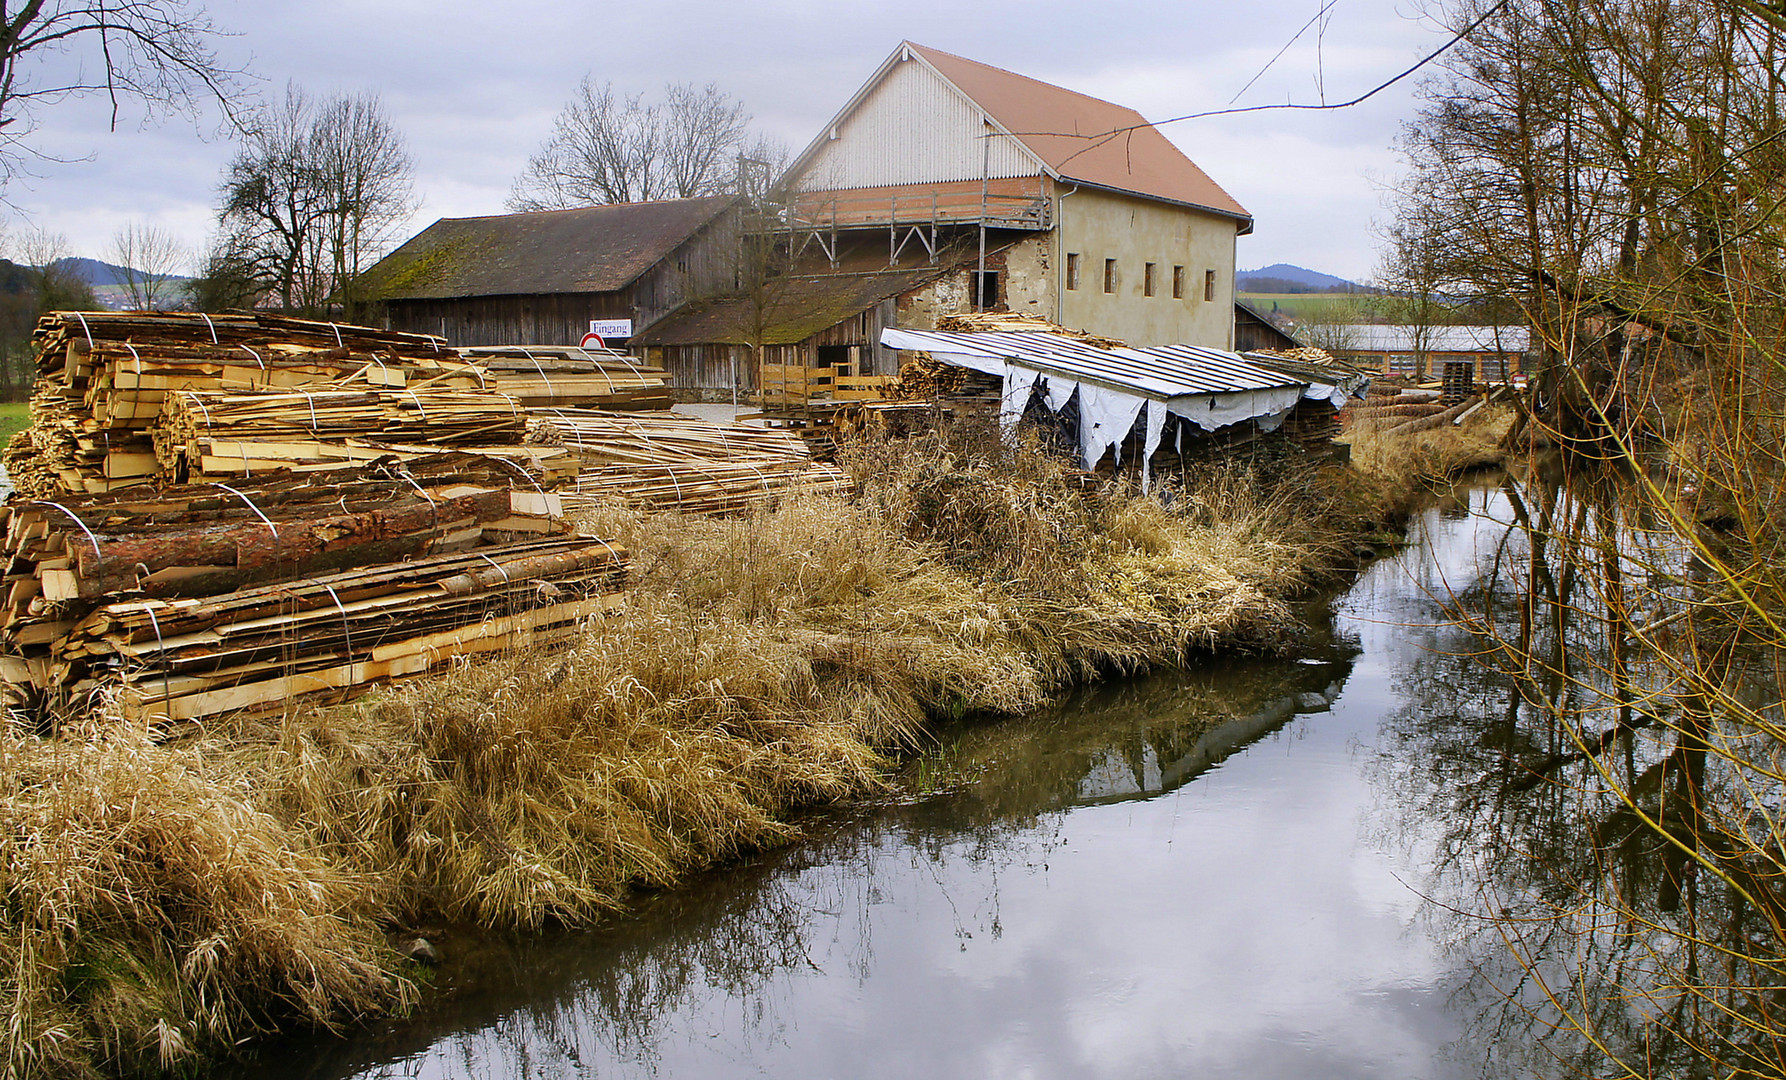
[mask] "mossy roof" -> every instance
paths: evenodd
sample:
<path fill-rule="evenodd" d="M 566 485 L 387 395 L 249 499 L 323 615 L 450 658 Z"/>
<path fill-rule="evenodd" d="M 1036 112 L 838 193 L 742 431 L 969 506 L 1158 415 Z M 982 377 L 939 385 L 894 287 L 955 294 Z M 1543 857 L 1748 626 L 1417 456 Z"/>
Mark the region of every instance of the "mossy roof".
<path fill-rule="evenodd" d="M 951 267 L 929 267 L 913 270 L 792 276 L 774 283 L 757 297 L 725 297 L 686 307 L 658 321 L 633 339 L 635 345 L 750 344 L 760 313 L 763 330 L 761 345 L 789 345 L 802 342 L 891 297 L 902 295 L 950 271 Z"/>
<path fill-rule="evenodd" d="M 443 299 L 482 296 L 607 292 L 625 288 L 730 206 L 733 196 L 716 196 L 468 218 L 441 219 L 375 264 L 364 277 L 370 295 L 382 300 Z"/>

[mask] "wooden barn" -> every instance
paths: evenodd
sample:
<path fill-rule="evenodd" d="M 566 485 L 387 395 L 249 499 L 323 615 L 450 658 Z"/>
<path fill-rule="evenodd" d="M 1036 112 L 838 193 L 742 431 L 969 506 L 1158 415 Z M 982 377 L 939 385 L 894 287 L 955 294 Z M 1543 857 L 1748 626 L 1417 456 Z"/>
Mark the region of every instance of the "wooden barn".
<path fill-rule="evenodd" d="M 441 219 L 381 260 L 367 274 L 368 293 L 383 304 L 388 329 L 441 335 L 456 346 L 517 344 L 576 345 L 597 321 L 613 330 L 608 343 L 624 347 L 632 335 L 693 299 L 735 289 L 738 252 L 738 200 L 730 195 L 468 218 Z"/>

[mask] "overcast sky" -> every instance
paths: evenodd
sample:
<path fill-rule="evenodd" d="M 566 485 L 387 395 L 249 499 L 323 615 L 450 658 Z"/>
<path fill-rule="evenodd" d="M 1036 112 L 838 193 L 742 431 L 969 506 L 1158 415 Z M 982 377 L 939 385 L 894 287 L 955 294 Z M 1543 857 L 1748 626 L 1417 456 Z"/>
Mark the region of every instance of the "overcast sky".
<path fill-rule="evenodd" d="M 376 91 L 409 143 L 420 204 L 410 234 L 439 218 L 500 213 L 512 182 L 585 72 L 626 91 L 654 93 L 667 82 L 712 82 L 745 101 L 759 129 L 801 150 L 903 38 L 1133 107 L 1152 120 L 1237 105 L 1345 100 L 1388 78 L 1444 41 L 1431 24 L 1414 19 L 1419 0 L 1339 0 L 1242 95 L 1242 89 L 1322 7 L 1320 0 L 1164 3 L 1121 0 L 847 3 L 783 0 L 597 3 L 536 0 L 215 0 L 207 11 L 232 36 L 217 43 L 224 60 L 251 68 L 261 94 L 277 95 L 291 80 L 313 93 Z M 1283 261 L 1356 279 L 1368 276 L 1376 263 L 1374 223 L 1385 219 L 1384 194 L 1399 172 L 1394 143 L 1414 107 L 1412 80 L 1356 108 L 1314 113 L 1275 111 L 1170 124 L 1163 131 L 1256 216 L 1256 232 L 1239 240 L 1242 269 Z M 129 113 L 114 132 L 102 101 L 65 101 L 40 109 L 35 143 L 62 163 L 40 162 L 7 189 L 13 240 L 32 228 L 66 235 L 69 253 L 109 259 L 112 235 L 132 220 L 159 224 L 199 247 L 212 231 L 217 182 L 233 147 L 209 121 L 167 120 L 145 128 Z"/>

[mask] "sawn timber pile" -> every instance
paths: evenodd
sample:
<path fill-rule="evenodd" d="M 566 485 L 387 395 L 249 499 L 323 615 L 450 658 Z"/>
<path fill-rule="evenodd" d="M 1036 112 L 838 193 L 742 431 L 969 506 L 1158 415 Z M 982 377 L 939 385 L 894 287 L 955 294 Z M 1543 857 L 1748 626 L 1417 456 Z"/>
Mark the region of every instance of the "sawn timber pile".
<path fill-rule="evenodd" d="M 441 338 L 274 316 L 128 312 L 52 312 L 41 317 L 33 337 L 39 378 L 32 399 L 33 428 L 10 447 L 5 461 L 16 488 L 32 496 L 102 492 L 151 482 L 160 471 L 149 434 L 168 399 L 187 391 L 278 389 L 346 382 L 367 386 L 403 387 L 455 357 Z"/>
<path fill-rule="evenodd" d="M 426 410 L 431 399 L 451 411 L 454 394 L 475 396 L 490 413 L 540 407 L 668 408 L 667 373 L 608 350 L 509 347 L 462 352 L 436 337 L 276 316 L 130 312 L 55 312 L 41 317 L 33 340 L 38 352 L 38 381 L 32 400 L 33 429 L 13 439 L 4 459 L 16 489 L 34 497 L 101 492 L 168 479 L 174 456 L 150 436 L 176 404 L 193 394 L 261 398 L 262 404 L 308 413 L 310 402 L 278 394 L 353 392 L 377 395 L 387 420 L 402 419 L 405 409 Z M 374 425 L 377 437 L 424 442 L 430 422 Z M 340 463 L 340 456 L 296 460 Z M 289 428 L 304 426 L 294 413 Z"/>
<path fill-rule="evenodd" d="M 0 627 L 9 708 L 43 726 L 110 701 L 137 718 L 190 719 L 325 690 L 351 694 L 377 682 L 425 670 L 455 654 L 541 642 L 613 599 L 625 554 L 600 539 L 567 536 L 559 497 L 520 485 L 502 462 L 461 454 L 441 454 L 422 461 L 369 468 L 351 475 L 170 488 L 151 499 L 146 491 L 47 502 L 23 501 L 0 510 L 7 569 Z M 157 646 L 137 649 L 116 634 L 144 618 Z M 150 676 L 159 679 L 162 710 L 131 689 Z M 341 640 L 316 628 L 320 604 L 334 613 Z M 591 592 L 591 566 L 607 575 L 599 596 Z M 213 611 L 223 629 L 196 624 Z"/>
<path fill-rule="evenodd" d="M 568 507 L 586 506 L 615 500 L 638 508 L 698 514 L 738 513 L 779 498 L 802 494 L 848 494 L 853 486 L 847 474 L 833 465 L 813 460 L 806 442 L 785 430 L 719 424 L 668 414 L 651 415 L 550 410 L 536 413 L 528 433 L 529 444 L 566 449 L 581 462 L 582 471 L 561 489 Z"/>

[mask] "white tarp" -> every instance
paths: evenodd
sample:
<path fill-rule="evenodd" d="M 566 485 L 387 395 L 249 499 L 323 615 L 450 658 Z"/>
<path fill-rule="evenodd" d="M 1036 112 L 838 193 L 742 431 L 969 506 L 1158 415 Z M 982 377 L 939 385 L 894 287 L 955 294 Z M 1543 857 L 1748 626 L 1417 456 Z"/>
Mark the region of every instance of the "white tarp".
<path fill-rule="evenodd" d="M 1168 413 L 1212 432 L 1250 419 L 1266 432 L 1276 431 L 1299 399 L 1327 401 L 1337 409 L 1346 402 L 1348 388 L 1309 380 L 1285 385 L 1173 396 L 1163 399 L 1153 394 L 1044 372 L 1023 363 L 1022 355 L 1003 358 L 963 345 L 963 352 L 937 348 L 937 335 L 923 335 L 887 328 L 882 332 L 882 343 L 892 348 L 925 351 L 939 361 L 997 376 L 1004 382 L 999 420 L 1007 430 L 1016 424 L 1037 386 L 1043 391 L 1049 409 L 1057 414 L 1079 395 L 1079 454 L 1088 470 L 1114 445 L 1119 448 L 1146 407 L 1143 484 L 1149 481 L 1148 461 L 1160 442 Z M 1176 438 L 1182 453 L 1183 428 Z M 1198 371 L 1222 370 L 1218 364 Z"/>

